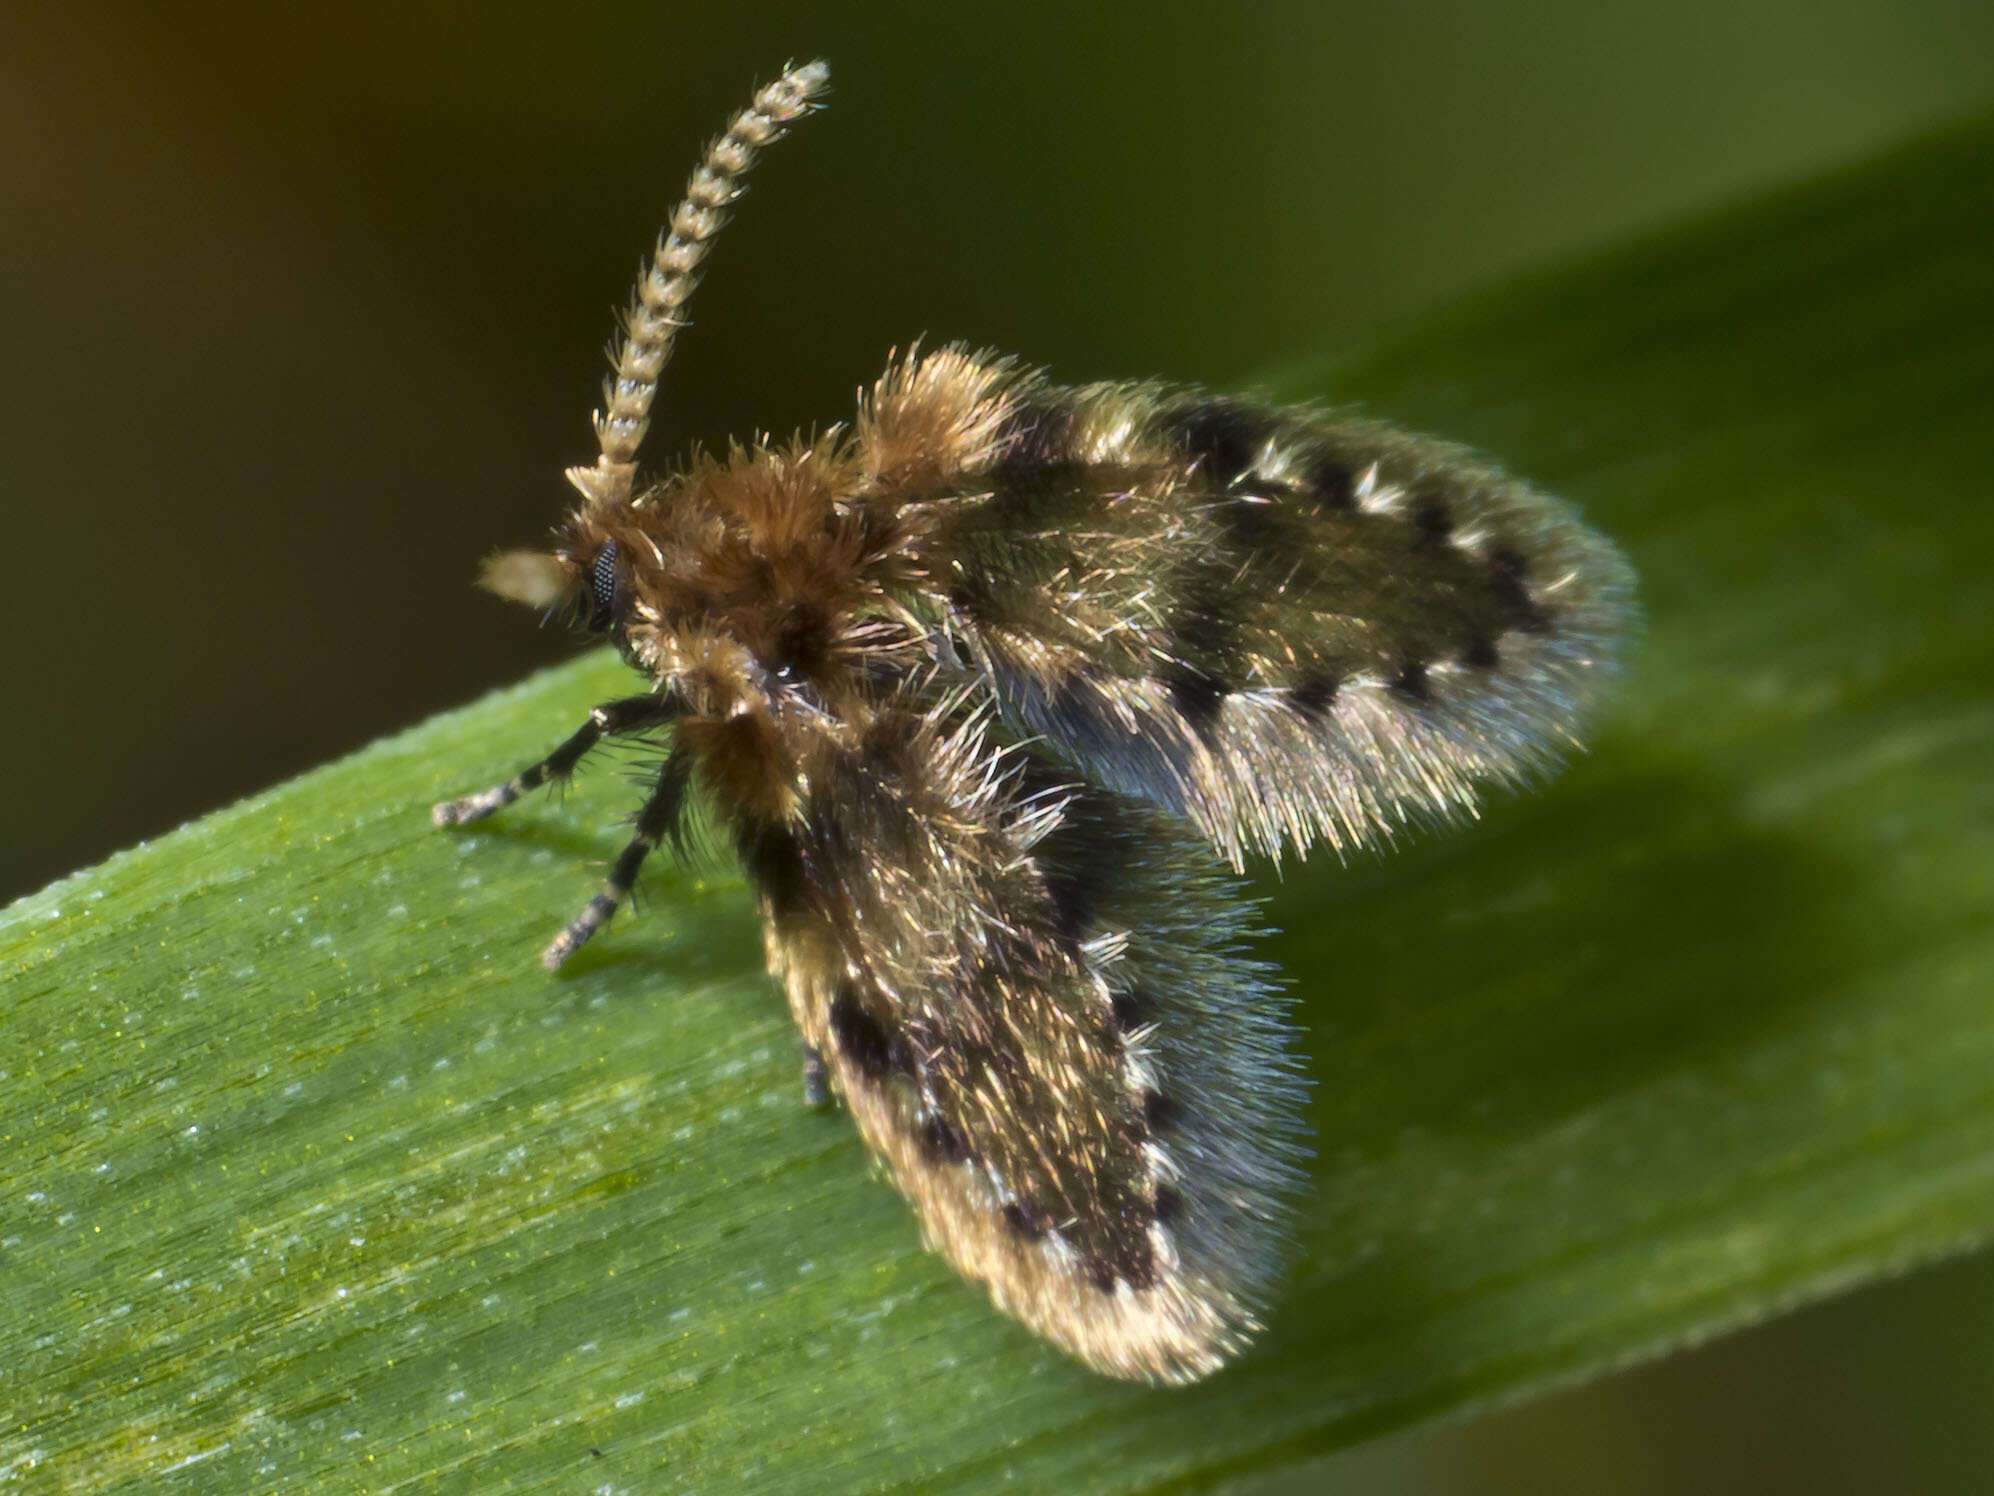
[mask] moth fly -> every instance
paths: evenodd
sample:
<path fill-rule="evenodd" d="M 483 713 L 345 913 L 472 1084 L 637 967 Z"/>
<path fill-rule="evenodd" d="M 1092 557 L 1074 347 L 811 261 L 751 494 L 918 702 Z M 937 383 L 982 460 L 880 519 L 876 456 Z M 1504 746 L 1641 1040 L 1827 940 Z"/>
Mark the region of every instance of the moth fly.
<path fill-rule="evenodd" d="M 1483 786 L 1530 779 L 1570 747 L 1609 676 L 1632 585 L 1621 556 L 1563 507 L 1457 448 L 1366 421 L 1142 382 L 1062 386 L 1013 359 L 955 346 L 894 356 L 847 428 L 706 454 L 640 483 L 634 466 L 657 384 L 707 254 L 758 155 L 819 104 L 829 69 L 811 61 L 763 88 L 708 149 L 637 287 L 596 424 L 600 457 L 567 475 L 582 497 L 547 552 L 508 552 L 485 563 L 483 585 L 612 640 L 645 685 L 598 708 L 555 752 L 502 785 L 434 808 L 438 825 L 470 823 L 567 774 L 605 737 L 670 743 L 608 880 L 544 953 L 556 967 L 609 920 L 653 849 L 678 837 L 695 792 L 716 808 L 759 895 L 770 969 L 784 987 L 815 1085 L 830 1083 L 918 1216 L 929 1244 L 1035 1331 L 1109 1376 L 1178 1383 L 1209 1375 L 1257 1331 L 1299 1170 L 1303 1084 L 1283 998 L 1248 946 L 1253 920 L 1235 877 L 1249 857 L 1368 847 L 1410 825 L 1470 815 Z"/>

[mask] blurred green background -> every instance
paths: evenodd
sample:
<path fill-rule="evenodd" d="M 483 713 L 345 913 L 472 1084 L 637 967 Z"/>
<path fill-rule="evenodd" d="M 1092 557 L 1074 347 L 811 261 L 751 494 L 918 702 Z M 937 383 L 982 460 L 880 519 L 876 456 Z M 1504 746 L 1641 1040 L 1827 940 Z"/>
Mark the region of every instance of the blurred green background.
<path fill-rule="evenodd" d="M 96 6 L 59 15 L 0 11 L 0 431 L 1 573 L 17 644 L 4 665 L 11 730 L 0 741 L 0 899 L 567 654 L 568 644 L 467 586 L 484 550 L 534 541 L 566 500 L 559 467 L 593 455 L 587 426 L 612 313 L 701 142 L 784 58 L 825 54 L 838 73 L 834 111 L 771 160 L 719 254 L 670 377 L 651 450 L 841 418 L 891 346 L 920 334 L 1005 347 L 1073 379 L 1149 374 L 1237 385 L 1341 346 L 1451 294 L 1855 160 L 1927 128 L 1994 109 L 1994 9 L 1981 0 L 1748 0 L 1657 8 L 1587 4 L 1088 8 L 1031 0 L 1002 7 L 606 4 L 583 7 Z M 1994 1462 L 1994 1268 L 1978 1260 L 1929 1271 L 1531 1407 L 1342 1454 L 1285 1489 L 1460 1492 L 1980 1491 Z"/>

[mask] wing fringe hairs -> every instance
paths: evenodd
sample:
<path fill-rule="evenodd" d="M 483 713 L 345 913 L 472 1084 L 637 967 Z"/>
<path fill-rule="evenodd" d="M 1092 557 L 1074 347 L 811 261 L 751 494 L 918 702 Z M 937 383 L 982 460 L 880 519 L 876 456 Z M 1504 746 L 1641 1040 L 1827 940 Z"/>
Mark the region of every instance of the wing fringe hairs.
<path fill-rule="evenodd" d="M 1112 1374 L 1184 1381 L 1210 1371 L 1257 1326 L 1256 1307 L 1277 1262 L 1281 1198 L 1295 1187 L 1300 1077 L 1286 1043 L 1285 1004 L 1246 950 L 1247 906 L 1181 823 L 1107 792 L 1061 784 L 1020 751 L 996 746 L 984 716 L 943 706 L 917 717 L 883 717 L 831 765 L 797 844 L 802 907 L 771 910 L 770 954 L 806 1040 L 824 1055 L 860 1129 L 915 1207 L 930 1243 L 1030 1327 Z"/>
<path fill-rule="evenodd" d="M 941 580 L 938 627 L 985 679 L 1014 727 L 1040 737 L 1078 773 L 1190 819 L 1232 865 L 1325 841 L 1339 855 L 1413 826 L 1474 813 L 1480 783 L 1522 783 L 1551 770 L 1579 741 L 1629 623 L 1633 581 L 1619 553 L 1558 504 L 1461 449 L 1359 418 L 1286 410 L 1150 383 L 1059 388 L 1000 359 L 948 350 L 883 381 L 877 402 L 899 407 L 882 425 L 920 424 L 948 410 L 925 363 L 945 362 L 983 390 L 995 436 L 981 467 L 957 476 L 961 493 L 941 502 L 924 570 Z"/>
<path fill-rule="evenodd" d="M 847 429 L 694 456 L 656 482 L 637 484 L 633 458 L 693 280 L 755 154 L 811 109 L 829 74 L 814 62 L 765 87 L 708 152 L 639 290 L 598 429 L 600 461 L 569 473 L 582 497 L 546 552 L 493 557 L 485 585 L 612 639 L 647 687 L 601 707 L 547 758 L 500 786 L 435 807 L 440 825 L 470 822 L 567 773 L 605 737 L 670 738 L 626 848 L 603 887 L 544 955 L 557 966 L 612 916 L 653 847 L 682 841 L 695 789 L 730 833 L 762 903 L 769 956 L 806 1045 L 806 1078 L 830 1078 L 936 1248 L 1013 1316 L 1105 1374 L 1171 1383 L 1208 1375 L 1254 1334 L 1279 1265 L 1287 1199 L 1300 1183 L 1302 1083 L 1285 1000 L 1249 949 L 1250 911 L 1226 866 L 1325 843 L 1340 855 L 1416 824 L 1472 814 L 1482 788 L 1544 773 L 1578 737 L 1609 678 L 1631 608 L 1632 578 L 1617 552 L 1565 509 L 1456 448 L 1368 422 L 1141 382 L 1064 388 L 1012 360 L 955 347 L 893 359 Z"/>

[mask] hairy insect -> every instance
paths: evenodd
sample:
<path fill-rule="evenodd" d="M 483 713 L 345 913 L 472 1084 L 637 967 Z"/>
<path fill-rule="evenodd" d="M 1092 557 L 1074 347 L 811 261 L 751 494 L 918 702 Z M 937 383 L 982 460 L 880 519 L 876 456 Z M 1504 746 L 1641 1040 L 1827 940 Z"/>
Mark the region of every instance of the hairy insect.
<path fill-rule="evenodd" d="M 1176 1383 L 1210 1374 L 1256 1330 L 1299 1174 L 1302 1084 L 1281 994 L 1249 950 L 1250 912 L 1233 877 L 1249 856 L 1373 845 L 1406 826 L 1471 813 L 1482 785 L 1528 779 L 1570 746 L 1610 670 L 1631 584 L 1622 558 L 1563 507 L 1455 448 L 1368 422 L 1142 382 L 1063 387 L 1016 361 L 955 346 L 893 358 L 847 428 L 705 455 L 640 485 L 633 465 L 657 383 L 702 264 L 756 156 L 816 105 L 829 71 L 814 61 L 765 86 L 707 152 L 637 288 L 597 426 L 600 458 L 567 474 L 582 496 L 548 552 L 509 552 L 487 561 L 483 585 L 610 638 L 647 685 L 599 708 L 550 756 L 501 786 L 435 807 L 437 824 L 469 823 L 566 774 L 605 737 L 668 737 L 670 747 L 608 881 L 544 954 L 556 967 L 611 917 L 652 849 L 678 838 L 695 791 L 718 811 L 760 896 L 770 968 L 786 988 L 813 1091 L 833 1086 L 941 1252 L 1011 1315 L 1107 1375 Z"/>

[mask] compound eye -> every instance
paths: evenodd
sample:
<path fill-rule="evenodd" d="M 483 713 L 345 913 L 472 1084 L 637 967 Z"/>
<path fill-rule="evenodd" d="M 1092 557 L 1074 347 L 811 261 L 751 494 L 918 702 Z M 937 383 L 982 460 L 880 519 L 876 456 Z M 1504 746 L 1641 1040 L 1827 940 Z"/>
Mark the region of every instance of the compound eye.
<path fill-rule="evenodd" d="M 618 586 L 617 563 L 619 551 L 618 543 L 612 539 L 605 544 L 595 562 L 591 576 L 592 608 L 587 627 L 592 632 L 604 632 L 615 622 Z"/>

